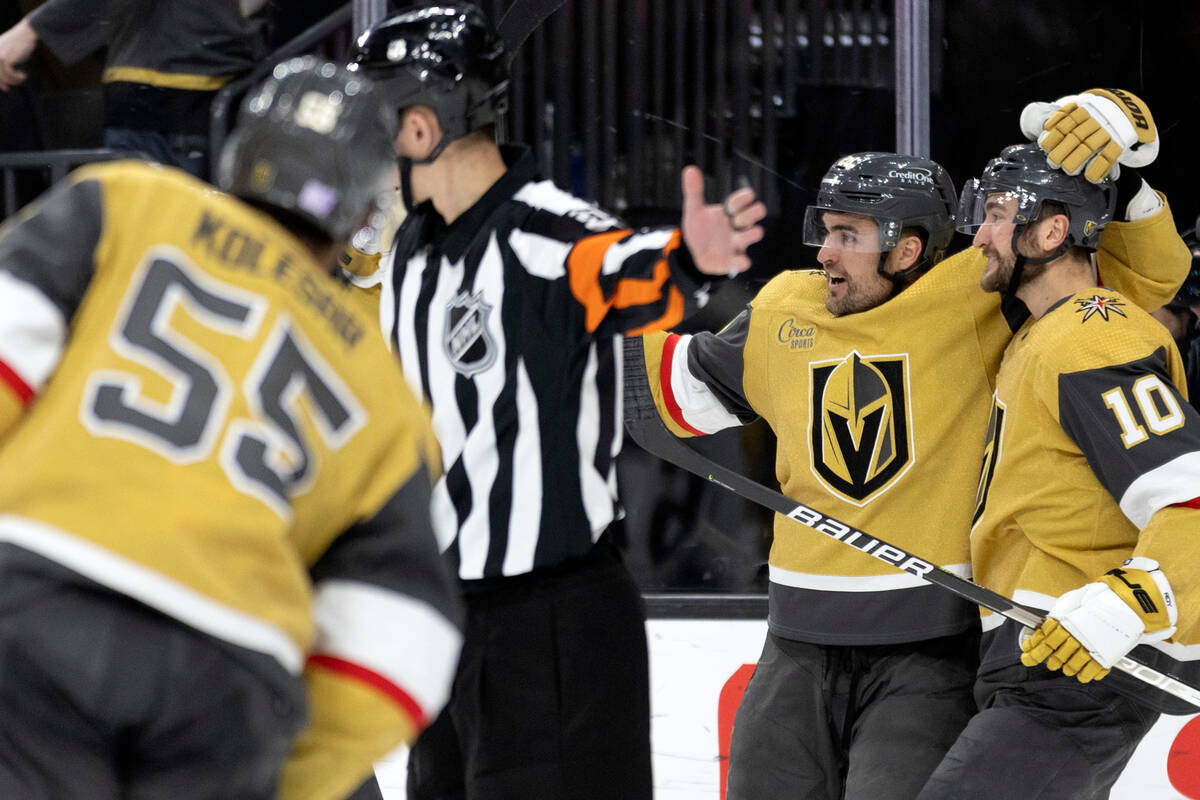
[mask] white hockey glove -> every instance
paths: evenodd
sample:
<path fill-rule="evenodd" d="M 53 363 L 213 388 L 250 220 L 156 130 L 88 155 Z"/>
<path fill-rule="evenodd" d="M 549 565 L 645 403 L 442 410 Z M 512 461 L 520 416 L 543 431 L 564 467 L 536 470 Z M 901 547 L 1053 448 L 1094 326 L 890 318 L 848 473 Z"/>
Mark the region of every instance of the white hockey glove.
<path fill-rule="evenodd" d="M 1144 102 L 1131 93 L 1118 89 L 1091 89 L 1083 93 L 1062 97 L 1052 103 L 1034 102 L 1023 108 L 1020 120 L 1022 132 L 1031 140 L 1036 140 L 1045 152 L 1049 163 L 1072 176 L 1083 172 L 1087 180 L 1097 183 L 1110 175 L 1117 177 L 1120 164 L 1136 168 L 1151 164 L 1159 152 L 1159 138 L 1153 118 Z"/>
<path fill-rule="evenodd" d="M 1045 662 L 1046 667 L 1077 678 L 1082 684 L 1103 678 L 1118 661 L 1137 645 L 1167 639 L 1174 633 L 1177 611 L 1173 593 L 1157 562 L 1150 558 L 1138 557 L 1125 561 L 1121 568 L 1111 570 L 1096 581 L 1062 595 L 1050 611 L 1047 620 L 1022 643 L 1022 663 L 1029 667 Z"/>

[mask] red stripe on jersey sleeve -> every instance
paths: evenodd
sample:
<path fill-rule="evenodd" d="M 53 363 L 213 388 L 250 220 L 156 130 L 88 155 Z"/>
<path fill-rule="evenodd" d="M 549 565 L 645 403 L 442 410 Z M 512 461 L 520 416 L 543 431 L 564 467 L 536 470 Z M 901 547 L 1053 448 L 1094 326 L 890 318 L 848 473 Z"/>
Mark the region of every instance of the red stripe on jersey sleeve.
<path fill-rule="evenodd" d="M 27 406 L 31 403 L 35 395 L 34 390 L 10 367 L 0 359 L 0 382 L 9 387 L 22 405 Z"/>
<path fill-rule="evenodd" d="M 410 716 L 417 731 L 423 730 L 427 724 L 426 714 L 417 701 L 400 687 L 381 675 L 357 664 L 334 656 L 323 654 L 313 654 L 308 659 L 308 664 L 347 676 L 366 684 L 388 697 L 401 707 L 404 712 Z"/>
<path fill-rule="evenodd" d="M 669 334 L 664 342 L 660 366 L 660 384 L 665 405 L 672 419 L 683 429 L 694 435 L 705 435 L 704 433 L 690 425 L 684 418 L 682 411 L 675 398 L 671 383 L 673 355 L 680 338 L 678 334 Z"/>
<path fill-rule="evenodd" d="M 1187 507 L 1196 509 L 1200 509 L 1200 497 L 1196 497 L 1188 501 L 1180 502 L 1172 505 L 1183 507 Z"/>

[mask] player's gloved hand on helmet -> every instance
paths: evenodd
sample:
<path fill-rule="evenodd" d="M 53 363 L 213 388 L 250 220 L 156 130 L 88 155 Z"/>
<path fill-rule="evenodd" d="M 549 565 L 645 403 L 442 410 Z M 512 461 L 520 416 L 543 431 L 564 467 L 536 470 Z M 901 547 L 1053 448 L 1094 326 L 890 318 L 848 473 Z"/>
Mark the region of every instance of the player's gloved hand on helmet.
<path fill-rule="evenodd" d="M 684 168 L 681 177 L 683 204 L 681 227 L 683 239 L 698 270 L 705 275 L 727 275 L 731 277 L 749 268 L 752 262 L 746 255 L 746 249 L 763 238 L 764 230 L 760 223 L 766 215 L 766 208 L 751 188 L 741 188 L 730 193 L 721 204 L 706 204 L 704 197 L 704 177 L 699 167 L 691 165 Z"/>
<path fill-rule="evenodd" d="M 1042 663 L 1051 670 L 1060 670 L 1084 683 L 1103 678 L 1118 661 L 1137 645 L 1169 638 L 1175 631 L 1177 610 L 1173 593 L 1157 562 L 1150 558 L 1138 557 L 1126 561 L 1120 568 L 1111 570 L 1096 581 L 1062 595 L 1051 609 L 1045 622 L 1022 643 L 1022 663 L 1029 667 Z"/>
<path fill-rule="evenodd" d="M 1046 153 L 1049 163 L 1071 175 L 1082 173 L 1090 182 L 1099 182 L 1110 175 L 1117 177 L 1120 164 L 1132 167 L 1145 167 L 1157 157 L 1159 140 L 1153 117 L 1143 101 L 1128 91 L 1096 88 L 1079 94 L 1062 97 L 1052 103 L 1034 102 L 1023 108 L 1020 120 L 1021 130 L 1031 140 L 1035 140 Z"/>

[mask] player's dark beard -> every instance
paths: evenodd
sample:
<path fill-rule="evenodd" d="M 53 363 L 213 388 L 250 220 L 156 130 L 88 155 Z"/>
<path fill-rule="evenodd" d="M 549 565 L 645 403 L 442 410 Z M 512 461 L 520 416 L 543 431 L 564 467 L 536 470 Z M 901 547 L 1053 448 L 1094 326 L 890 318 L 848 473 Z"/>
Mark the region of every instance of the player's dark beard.
<path fill-rule="evenodd" d="M 980 284 L 982 289 L 987 292 L 999 292 L 1006 288 L 1010 281 L 1016 261 L 1015 255 L 1010 254 L 1003 256 L 989 248 L 983 248 L 982 253 L 988 260 L 996 262 L 996 267 L 990 271 L 985 271 L 981 278 Z"/>
<path fill-rule="evenodd" d="M 981 278 L 980 285 L 985 292 L 1002 292 L 1008 290 L 1016 264 L 1016 256 L 1011 252 L 1003 256 L 991 247 L 984 247 L 981 251 L 985 258 L 996 261 L 996 268 L 990 272 L 985 272 Z M 1045 273 L 1047 267 L 1046 263 L 1030 263 L 1026 262 L 1023 267 L 1018 287 L 1023 286 Z"/>
<path fill-rule="evenodd" d="M 880 276 L 874 275 L 864 281 L 846 277 L 844 285 L 845 290 L 841 297 L 837 298 L 828 297 L 826 301 L 827 310 L 835 316 L 839 316 L 866 311 L 883 303 L 892 295 L 894 287 L 890 282 Z"/>

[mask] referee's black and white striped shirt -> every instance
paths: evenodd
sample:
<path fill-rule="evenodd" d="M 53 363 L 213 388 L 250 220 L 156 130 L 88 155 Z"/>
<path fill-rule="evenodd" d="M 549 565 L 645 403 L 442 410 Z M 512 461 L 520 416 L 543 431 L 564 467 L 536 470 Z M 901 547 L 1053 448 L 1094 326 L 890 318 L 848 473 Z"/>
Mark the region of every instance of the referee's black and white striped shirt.
<path fill-rule="evenodd" d="M 446 472 L 434 491 L 433 516 L 440 543 L 464 581 L 518 575 L 586 553 L 619 513 L 614 462 L 621 445 L 621 333 L 670 327 L 680 320 L 697 284 L 677 229 L 631 231 L 611 216 L 537 178 L 533 157 L 522 149 L 504 148 L 509 171 L 470 209 L 446 228 L 435 215 L 417 210 L 406 219 L 382 264 L 381 321 L 413 390 L 429 402 Z"/>

